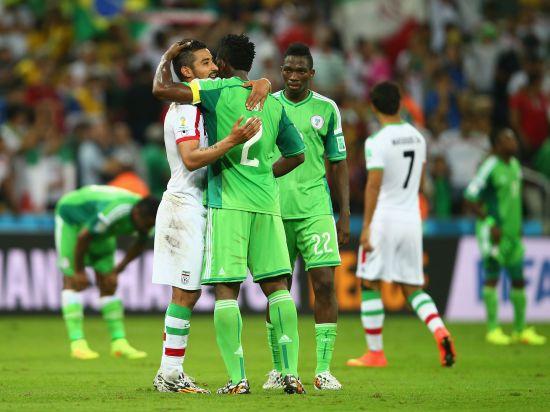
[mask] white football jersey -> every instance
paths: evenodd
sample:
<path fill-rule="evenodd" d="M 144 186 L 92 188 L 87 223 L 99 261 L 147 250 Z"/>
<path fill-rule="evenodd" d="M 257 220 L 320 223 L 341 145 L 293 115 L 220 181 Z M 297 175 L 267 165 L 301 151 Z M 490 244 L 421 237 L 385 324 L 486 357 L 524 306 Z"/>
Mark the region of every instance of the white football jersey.
<path fill-rule="evenodd" d="M 425 139 L 418 130 L 406 122 L 392 124 L 388 124 L 377 133 L 367 139 L 365 145 L 366 165 L 368 170 L 383 169 L 383 175 L 381 188 L 373 220 L 388 217 L 395 220 L 420 221 L 419 196 L 419 187 L 421 180 L 423 166 L 426 160 L 426 146 Z"/>
<path fill-rule="evenodd" d="M 178 150 L 177 145 L 183 141 L 194 140 L 198 140 L 200 147 L 207 147 L 207 140 L 205 132 L 202 114 L 198 108 L 192 105 L 187 105 L 172 103 L 166 115 L 164 123 L 164 138 L 167 157 L 171 172 L 171 177 L 167 186 L 167 192 L 186 199 L 194 203 L 202 204 L 203 191 L 205 187 L 206 179 L 206 167 L 193 171 L 189 171 L 185 166 Z"/>

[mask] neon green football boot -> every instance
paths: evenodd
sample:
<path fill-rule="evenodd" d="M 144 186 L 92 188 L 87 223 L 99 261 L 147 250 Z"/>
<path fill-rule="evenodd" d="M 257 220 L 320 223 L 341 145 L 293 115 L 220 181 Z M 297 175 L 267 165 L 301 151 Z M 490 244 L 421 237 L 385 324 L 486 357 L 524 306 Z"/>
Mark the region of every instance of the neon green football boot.
<path fill-rule="evenodd" d="M 521 332 L 514 332 L 512 335 L 512 341 L 515 343 L 520 343 L 537 346 L 543 345 L 546 343 L 547 337 L 537 334 L 534 327 L 530 327 L 525 329 Z"/>
<path fill-rule="evenodd" d="M 138 359 L 142 359 L 147 357 L 147 353 L 133 348 L 125 338 L 115 339 L 111 344 L 111 355 L 118 358 L 122 357 L 133 360 Z"/>
<path fill-rule="evenodd" d="M 509 345 L 511 344 L 512 340 L 509 336 L 504 333 L 500 327 L 496 327 L 498 328 L 493 329 L 486 334 L 486 341 L 494 345 L 504 346 Z"/>
<path fill-rule="evenodd" d="M 84 339 L 79 339 L 71 342 L 71 357 L 76 359 L 85 360 L 90 360 L 95 359 L 99 357 L 98 353 L 90 349 L 86 340 Z"/>

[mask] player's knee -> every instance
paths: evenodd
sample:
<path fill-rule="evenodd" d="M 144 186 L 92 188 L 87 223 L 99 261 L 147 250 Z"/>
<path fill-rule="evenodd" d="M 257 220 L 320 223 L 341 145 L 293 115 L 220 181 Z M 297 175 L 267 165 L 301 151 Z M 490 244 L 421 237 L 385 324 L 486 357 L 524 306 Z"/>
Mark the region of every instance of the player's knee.
<path fill-rule="evenodd" d="M 193 309 L 201 295 L 201 290 L 191 291 L 184 290 L 174 287 L 172 289 L 172 298 L 171 302 L 176 304 L 180 306 L 184 306 Z"/>
<path fill-rule="evenodd" d="M 496 286 L 498 282 L 498 278 L 486 278 L 484 282 L 485 286 L 492 287 L 496 287 Z"/>
<path fill-rule="evenodd" d="M 523 279 L 512 279 L 511 284 L 512 284 L 512 288 L 519 289 L 523 289 L 525 286 L 525 280 Z"/>
<path fill-rule="evenodd" d="M 379 282 L 370 281 L 365 279 L 362 279 L 361 282 L 361 290 L 364 291 L 377 291 L 380 289 L 379 284 Z"/>

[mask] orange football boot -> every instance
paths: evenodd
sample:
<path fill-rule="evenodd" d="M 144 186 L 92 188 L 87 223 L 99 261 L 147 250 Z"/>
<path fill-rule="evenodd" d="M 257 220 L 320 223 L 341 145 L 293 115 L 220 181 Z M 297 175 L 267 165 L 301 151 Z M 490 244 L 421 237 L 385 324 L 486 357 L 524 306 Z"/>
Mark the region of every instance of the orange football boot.
<path fill-rule="evenodd" d="M 451 367 L 455 363 L 456 355 L 455 347 L 450 334 L 448 330 L 444 327 L 440 327 L 435 331 L 434 336 L 437 343 L 440 354 L 440 361 L 443 367 Z"/>
<path fill-rule="evenodd" d="M 387 360 L 383 350 L 379 351 L 368 351 L 360 357 L 355 359 L 349 359 L 346 364 L 349 366 L 362 367 L 387 367 Z"/>

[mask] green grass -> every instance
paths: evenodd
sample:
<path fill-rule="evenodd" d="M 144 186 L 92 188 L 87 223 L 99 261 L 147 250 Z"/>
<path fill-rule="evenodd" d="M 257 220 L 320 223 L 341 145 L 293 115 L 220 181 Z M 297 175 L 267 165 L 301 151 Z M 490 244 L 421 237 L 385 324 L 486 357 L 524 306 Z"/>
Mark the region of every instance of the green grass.
<path fill-rule="evenodd" d="M 315 361 L 312 317 L 301 317 L 301 347 L 300 372 L 308 391 L 307 396 L 287 396 L 277 392 L 266 392 L 261 389 L 265 374 L 270 368 L 270 356 L 267 350 L 264 321 L 259 316 L 244 316 L 244 347 L 247 371 L 253 393 L 249 396 L 198 396 L 179 394 L 163 394 L 153 391 L 151 383 L 159 364 L 163 316 L 128 316 L 127 328 L 130 341 L 138 348 L 148 351 L 150 357 L 142 362 L 113 359 L 108 355 L 108 338 L 105 326 L 99 317 L 86 318 L 85 328 L 91 347 L 100 352 L 102 358 L 92 361 L 78 361 L 70 359 L 62 320 L 57 317 L 35 316 L 1 316 L 0 325 L 0 410 L 25 411 L 83 410 L 150 411 L 187 410 L 255 411 L 272 410 L 384 410 L 391 409 L 420 410 L 466 409 L 533 410 L 548 410 L 550 403 L 550 346 L 538 347 L 513 346 L 504 348 L 489 346 L 483 342 L 484 325 L 449 325 L 455 337 L 459 357 L 457 365 L 449 370 L 440 367 L 434 342 L 424 326 L 415 318 L 388 316 L 385 327 L 385 343 L 389 367 L 380 371 L 345 367 L 346 358 L 359 356 L 364 351 L 364 337 L 357 317 L 341 317 L 332 371 L 343 382 L 344 390 L 338 393 L 316 392 L 311 385 Z M 195 316 L 192 323 L 186 371 L 213 390 L 225 383 L 226 375 L 215 341 L 211 316 Z M 538 325 L 538 331 L 550 336 L 550 325 Z"/>

